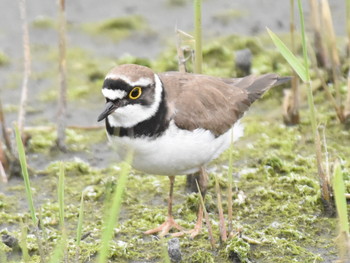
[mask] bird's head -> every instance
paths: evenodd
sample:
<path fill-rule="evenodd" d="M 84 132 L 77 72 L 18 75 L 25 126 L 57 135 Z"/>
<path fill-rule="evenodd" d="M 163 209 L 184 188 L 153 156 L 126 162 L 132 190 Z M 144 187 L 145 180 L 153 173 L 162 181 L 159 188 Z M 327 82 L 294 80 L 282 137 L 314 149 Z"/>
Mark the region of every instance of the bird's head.
<path fill-rule="evenodd" d="M 108 118 L 110 126 L 115 127 L 121 127 L 128 128 L 133 126 L 152 117 L 158 109 L 162 95 L 162 84 L 158 76 L 149 68 L 142 66 L 131 64 L 124 64 L 114 68 L 106 75 L 102 89 L 102 93 L 106 100 L 104 111 L 98 116 L 98 121 Z"/>

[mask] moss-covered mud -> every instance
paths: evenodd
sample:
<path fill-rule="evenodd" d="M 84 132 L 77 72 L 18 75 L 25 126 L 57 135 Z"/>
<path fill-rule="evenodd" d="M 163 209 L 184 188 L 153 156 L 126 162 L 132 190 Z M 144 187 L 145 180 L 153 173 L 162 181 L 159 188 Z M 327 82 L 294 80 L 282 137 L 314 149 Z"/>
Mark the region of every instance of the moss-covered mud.
<path fill-rule="evenodd" d="M 208 166 L 211 176 L 210 185 L 206 200 L 206 204 L 214 231 L 217 248 L 211 248 L 206 228 L 193 241 L 187 237 L 180 238 L 181 249 L 184 262 L 230 262 L 234 259 L 243 262 L 330 262 L 338 257 L 334 240 L 337 234 L 335 218 L 329 218 L 323 215 L 312 144 L 308 123 L 303 123 L 298 127 L 287 127 L 282 124 L 278 112 L 278 96 L 272 96 L 256 104 L 244 121 L 246 134 L 236 145 L 234 152 L 234 210 L 233 227 L 244 236 L 255 241 L 250 243 L 239 236 L 222 243 L 219 242 L 218 229 L 218 217 L 213 175 L 218 177 L 224 197 L 224 210 L 227 210 L 226 196 L 228 151 Z M 133 170 L 129 176 L 119 223 L 116 227 L 110 254 L 111 262 L 162 262 L 162 248 L 166 241 L 150 236 L 145 236 L 143 232 L 161 223 L 165 219 L 168 184 L 167 177 L 142 174 Z M 84 192 L 85 216 L 83 226 L 83 233 L 86 237 L 81 244 L 79 260 L 85 262 L 93 262 L 99 246 L 105 199 L 118 182 L 119 166 L 114 164 L 102 169 L 80 160 L 72 159 L 64 162 L 66 173 L 65 193 L 66 217 L 69 240 L 69 260 L 75 259 L 76 249 L 75 242 L 80 196 Z M 59 162 L 52 162 L 39 174 L 31 178 L 35 203 L 44 227 L 41 234 L 49 251 L 54 247 L 60 237 L 57 195 L 57 189 Z M 1 235 L 8 234 L 20 239 L 21 221 L 30 222 L 22 180 L 14 178 L 6 185 L 1 187 L 0 203 Z M 196 216 L 197 196 L 185 191 L 185 179 L 182 175 L 176 181 L 174 216 L 182 226 L 189 229 L 194 227 Z M 327 126 L 328 149 L 331 159 L 341 157 L 344 161 L 343 166 L 349 191 L 349 164 L 345 161 L 350 149 L 342 142 L 349 140 L 349 132 L 342 129 L 340 125 L 334 122 Z M 100 143 L 101 147 L 108 147 L 102 143 L 105 139 L 101 132 L 73 131 L 67 130 L 71 148 L 69 155 L 74 156 L 76 151 L 84 151 L 87 155 L 92 144 Z M 37 132 L 31 131 L 33 135 L 29 145 L 29 156 L 45 153 L 55 160 L 55 154 L 50 151 L 51 145 L 43 138 L 51 138 L 52 134 L 41 132 L 41 141 L 37 139 Z M 32 255 L 37 255 L 37 243 L 29 229 L 28 247 Z M 9 259 L 17 262 L 19 255 L 2 245 L 7 252 Z M 37 257 L 32 258 L 36 263 Z"/>
<path fill-rule="evenodd" d="M 275 88 L 261 100 L 255 103 L 250 112 L 244 117 L 245 135 L 236 143 L 233 151 L 234 163 L 234 175 L 228 175 L 228 151 L 208 165 L 210 183 L 205 202 L 214 232 L 215 248 L 211 247 L 206 227 L 193 241 L 187 236 L 179 238 L 183 262 L 331 262 L 337 259 L 335 239 L 337 235 L 337 220 L 324 215 L 320 196 L 313 142 L 306 104 L 302 99 L 300 126 L 286 127 L 282 122 L 281 110 L 282 88 Z M 99 247 L 106 200 L 117 184 L 120 171 L 120 165 L 113 162 L 113 153 L 107 145 L 103 128 L 83 129 L 72 127 L 66 131 L 69 151 L 63 154 L 53 149 L 55 134 L 52 115 L 43 115 L 44 110 L 56 99 L 55 68 L 46 67 L 33 73 L 35 81 L 48 83 L 47 87 L 38 91 L 36 99 L 38 103 L 29 116 L 32 124 L 38 123 L 27 131 L 30 136 L 27 147 L 28 164 L 39 171 L 30 177 L 34 200 L 41 226 L 39 233 L 44 244 L 45 254 L 51 254 L 62 234 L 59 225 L 57 190 L 59 165 L 62 160 L 66 171 L 65 190 L 65 206 L 67 233 L 68 262 L 95 262 Z M 119 221 L 114 230 L 114 237 L 110 245 L 110 262 L 164 262 L 163 253 L 169 238 L 160 239 L 153 236 L 145 236 L 143 232 L 160 224 L 165 220 L 168 189 L 168 177 L 148 175 L 133 170 L 129 176 Z M 157 71 L 177 70 L 176 49 L 172 46 L 164 50 L 158 59 L 152 60 L 129 56 L 120 57 L 117 61 L 109 58 L 95 56 L 88 51 L 78 47 L 68 47 L 69 110 L 85 112 L 93 126 L 103 102 L 99 89 L 106 71 L 116 63 L 137 63 L 150 66 Z M 204 48 L 204 69 L 207 74 L 226 76 L 235 76 L 233 50 L 249 47 L 253 54 L 253 73 L 260 74 L 273 71 L 285 75 L 290 75 L 289 68 L 273 48 L 265 34 L 257 38 L 231 36 L 210 41 Z M 22 230 L 28 228 L 27 245 L 31 258 L 30 262 L 39 262 L 38 247 L 30 220 L 23 181 L 19 178 L 12 178 L 7 185 L 0 185 L 0 232 L 3 237 L 10 235 L 20 241 Z M 324 124 L 330 164 L 336 159 L 340 159 L 348 193 L 350 191 L 350 178 L 348 157 L 350 153 L 350 132 L 336 121 L 335 113 L 326 99 L 323 91 L 315 90 L 319 120 Z M 185 190 L 185 176 L 177 176 L 174 197 L 174 216 L 177 222 L 187 229 L 194 228 L 198 196 Z M 223 197 L 224 212 L 227 216 L 227 200 L 226 196 L 228 176 L 234 176 L 233 228 L 234 235 L 225 242 L 219 242 L 219 230 L 214 175 L 219 180 Z M 98 30 L 103 30 L 102 39 L 108 39 L 107 31 L 115 26 L 122 27 L 122 33 L 111 38 L 127 37 L 128 30 L 142 30 L 140 18 L 134 23 L 127 19 L 102 22 L 87 30 L 87 34 L 98 34 Z M 57 51 L 33 46 L 34 57 L 45 64 L 52 65 L 57 61 Z M 22 257 L 17 247 L 10 248 L 0 241 L 0 263 L 5 257 L 10 262 L 19 262 Z M 75 244 L 81 193 L 84 193 L 84 204 L 83 239 L 79 249 Z M 16 111 L 16 104 L 6 104 L 6 115 Z M 80 123 L 79 116 L 69 116 L 71 123 Z M 8 83 L 6 88 L 10 90 L 14 84 Z"/>

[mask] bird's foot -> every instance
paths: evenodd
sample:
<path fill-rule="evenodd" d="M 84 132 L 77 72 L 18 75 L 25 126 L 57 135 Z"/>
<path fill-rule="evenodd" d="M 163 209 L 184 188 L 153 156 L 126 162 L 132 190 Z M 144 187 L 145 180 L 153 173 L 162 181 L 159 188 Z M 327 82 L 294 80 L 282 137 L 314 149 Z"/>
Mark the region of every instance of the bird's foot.
<path fill-rule="evenodd" d="M 150 234 L 159 233 L 159 236 L 163 237 L 163 236 L 167 235 L 172 228 L 174 228 L 180 231 L 181 232 L 174 233 L 170 235 L 175 236 L 181 236 L 186 233 L 185 232 L 181 226 L 177 224 L 172 216 L 168 216 L 167 220 L 164 223 L 157 227 L 153 229 L 151 229 L 143 233 L 148 235 Z M 184 234 L 177 235 L 175 235 L 179 233 L 183 233 Z"/>
<path fill-rule="evenodd" d="M 173 233 L 172 234 L 173 237 L 179 237 L 185 235 L 189 235 L 190 239 L 194 239 L 200 232 L 202 228 L 202 218 L 198 218 L 196 224 L 193 229 L 189 230 L 184 230 L 179 232 Z"/>

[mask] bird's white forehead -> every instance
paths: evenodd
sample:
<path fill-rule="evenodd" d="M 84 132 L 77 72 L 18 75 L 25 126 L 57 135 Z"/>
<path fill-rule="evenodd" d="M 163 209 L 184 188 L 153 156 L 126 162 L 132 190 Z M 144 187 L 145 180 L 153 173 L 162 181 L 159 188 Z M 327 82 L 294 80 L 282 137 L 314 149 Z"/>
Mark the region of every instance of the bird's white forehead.
<path fill-rule="evenodd" d="M 128 77 L 127 76 L 113 73 L 109 73 L 105 78 L 106 79 L 113 79 L 115 80 L 120 79 L 122 80 L 131 86 L 146 86 L 150 85 L 155 82 L 151 78 L 143 77 L 140 78 L 135 81 L 133 81 Z"/>
<path fill-rule="evenodd" d="M 127 92 L 123 90 L 117 90 L 105 88 L 102 89 L 102 94 L 103 94 L 105 98 L 107 98 L 111 100 L 121 99 L 125 97 L 127 94 Z"/>

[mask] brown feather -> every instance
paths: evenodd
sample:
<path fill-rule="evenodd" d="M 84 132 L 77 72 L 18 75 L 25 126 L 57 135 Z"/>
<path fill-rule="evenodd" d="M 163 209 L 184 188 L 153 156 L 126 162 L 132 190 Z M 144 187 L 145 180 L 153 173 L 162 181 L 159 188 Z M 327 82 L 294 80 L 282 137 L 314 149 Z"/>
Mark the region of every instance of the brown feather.
<path fill-rule="evenodd" d="M 266 91 L 277 83 L 279 79 L 277 74 L 268 74 L 257 77 L 253 76 L 249 76 L 238 79 L 226 79 L 203 75 L 186 73 L 172 72 L 168 72 L 159 74 L 160 79 L 162 80 L 170 111 L 169 118 L 174 120 L 176 125 L 181 128 L 191 130 L 199 128 L 210 130 L 215 136 L 219 136 L 229 130 L 232 126 L 248 109 L 250 105 Z"/>

